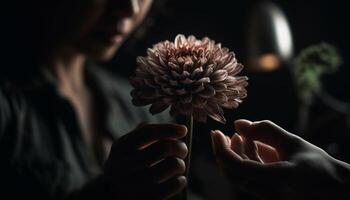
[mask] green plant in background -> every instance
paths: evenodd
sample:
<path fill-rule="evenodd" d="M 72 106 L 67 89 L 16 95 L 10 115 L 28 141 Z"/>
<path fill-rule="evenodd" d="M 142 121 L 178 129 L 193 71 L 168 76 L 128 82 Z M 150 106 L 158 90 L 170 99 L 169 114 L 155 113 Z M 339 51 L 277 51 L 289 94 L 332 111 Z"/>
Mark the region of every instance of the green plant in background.
<path fill-rule="evenodd" d="M 336 72 L 338 68 L 342 62 L 342 59 L 335 47 L 327 43 L 320 43 L 322 44 L 314 45 L 310 46 L 302 50 L 301 52 L 294 60 L 292 71 L 296 85 L 298 94 L 302 101 L 310 103 L 312 99 L 313 95 L 320 91 L 322 86 L 321 83 L 321 79 L 320 79 L 323 74 L 328 74 Z"/>

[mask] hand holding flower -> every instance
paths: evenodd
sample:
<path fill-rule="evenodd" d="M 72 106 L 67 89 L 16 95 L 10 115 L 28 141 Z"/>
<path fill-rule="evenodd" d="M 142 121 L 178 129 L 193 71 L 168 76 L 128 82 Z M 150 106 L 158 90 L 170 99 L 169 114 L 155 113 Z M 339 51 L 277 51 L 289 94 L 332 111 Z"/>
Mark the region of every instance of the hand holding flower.
<path fill-rule="evenodd" d="M 174 42 L 167 41 L 161 42 L 148 49 L 146 57 L 138 57 L 137 62 L 138 66 L 136 70 L 136 75 L 131 78 L 131 84 L 135 87 L 131 93 L 134 105 L 139 106 L 151 105 L 150 111 L 153 115 L 159 113 L 170 107 L 170 113 L 172 116 L 183 115 L 187 116 L 187 127 L 189 132 L 185 140 L 189 148 L 189 153 L 186 159 L 186 176 L 188 176 L 191 152 L 193 119 L 200 122 L 206 122 L 208 116 L 217 121 L 222 123 L 226 123 L 222 107 L 230 109 L 237 108 L 247 94 L 245 88 L 247 85 L 247 77 L 238 75 L 244 66 L 236 61 L 235 54 L 214 41 L 206 37 L 199 41 L 193 36 L 186 37 L 181 35 L 177 35 Z M 185 189 L 183 199 L 187 198 Z"/>
<path fill-rule="evenodd" d="M 108 159 L 105 164 L 104 178 L 109 186 L 110 190 L 116 199 L 166 199 L 180 192 L 185 186 L 187 181 L 183 174 L 186 168 L 183 160 L 187 154 L 187 147 L 180 139 L 186 136 L 187 131 L 186 127 L 181 125 L 167 124 L 158 125 L 154 124 L 145 124 L 138 127 L 133 131 L 116 141 L 113 145 Z"/>

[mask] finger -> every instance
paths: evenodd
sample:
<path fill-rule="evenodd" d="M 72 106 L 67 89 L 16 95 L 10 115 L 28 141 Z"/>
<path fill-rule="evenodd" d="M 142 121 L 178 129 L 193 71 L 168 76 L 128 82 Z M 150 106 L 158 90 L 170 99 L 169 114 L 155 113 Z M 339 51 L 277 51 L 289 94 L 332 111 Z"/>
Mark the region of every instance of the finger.
<path fill-rule="evenodd" d="M 238 155 L 228 147 L 226 142 L 225 137 L 221 132 L 217 131 L 212 132 L 212 137 L 214 152 L 219 164 L 226 172 L 232 178 L 238 178 L 236 177 L 251 179 L 255 180 L 258 179 L 278 179 L 285 178 L 288 176 L 292 166 L 289 162 L 281 162 L 270 164 L 265 164 L 259 163 L 255 161 L 249 160 L 244 160 Z"/>
<path fill-rule="evenodd" d="M 171 178 L 181 175 L 185 174 L 186 167 L 185 163 L 182 159 L 176 158 L 168 158 L 164 160 L 149 168 L 149 175 L 148 175 L 151 180 L 153 180 L 158 183 L 161 183 L 170 179 Z"/>
<path fill-rule="evenodd" d="M 234 134 L 231 139 L 231 149 L 241 157 L 245 159 L 248 159 L 248 156 L 245 154 L 244 149 L 243 141 L 242 137 L 237 134 Z"/>
<path fill-rule="evenodd" d="M 137 168 L 140 169 L 145 168 L 158 162 L 168 157 L 177 157 L 182 159 L 186 158 L 186 157 L 188 153 L 188 149 L 185 143 L 181 141 L 177 140 L 163 140 L 155 143 L 151 145 L 144 149 L 138 150 L 134 151 L 136 152 L 131 153 L 128 158 L 130 162 L 129 167 Z"/>
<path fill-rule="evenodd" d="M 156 194 L 157 199 L 168 199 L 179 193 L 184 189 L 187 184 L 187 180 L 185 176 L 181 176 L 179 177 L 173 178 L 166 181 L 160 184 L 159 185 L 157 192 L 157 196 Z"/>
<path fill-rule="evenodd" d="M 258 149 L 258 153 L 260 157 L 263 161 L 265 163 L 269 163 L 281 161 L 281 160 L 276 149 L 270 146 L 265 144 L 258 141 L 254 143 L 256 143 Z"/>
<path fill-rule="evenodd" d="M 219 158 L 221 158 L 221 154 L 224 154 L 222 153 L 228 151 L 232 152 L 232 157 L 238 161 L 243 159 L 241 156 L 231 149 L 230 143 L 223 134 L 219 131 L 211 131 L 212 144 L 214 155 L 215 155 L 218 162 L 221 162 L 222 159 Z"/>
<path fill-rule="evenodd" d="M 146 124 L 139 127 L 137 128 L 133 131 L 121 138 L 117 141 L 118 147 L 122 149 L 136 149 L 145 146 L 154 142 L 158 140 L 173 139 L 178 139 L 182 138 L 187 135 L 187 130 L 186 126 L 174 124 Z"/>
<path fill-rule="evenodd" d="M 231 138 L 228 136 L 226 136 L 226 139 L 229 144 L 230 147 L 231 145 Z"/>
<path fill-rule="evenodd" d="M 278 152 L 280 152 L 284 157 L 287 156 L 294 151 L 297 147 L 300 141 L 298 137 L 286 131 L 280 127 L 270 121 L 265 120 L 258 122 L 251 122 L 247 120 L 235 120 L 235 127 L 238 133 L 247 138 L 254 140 L 260 141 L 276 148 Z"/>
<path fill-rule="evenodd" d="M 264 163 L 262 159 L 260 157 L 258 153 L 258 149 L 257 146 L 254 141 L 248 138 L 243 138 L 244 144 L 244 148 L 247 155 L 249 159 L 262 163 Z"/>

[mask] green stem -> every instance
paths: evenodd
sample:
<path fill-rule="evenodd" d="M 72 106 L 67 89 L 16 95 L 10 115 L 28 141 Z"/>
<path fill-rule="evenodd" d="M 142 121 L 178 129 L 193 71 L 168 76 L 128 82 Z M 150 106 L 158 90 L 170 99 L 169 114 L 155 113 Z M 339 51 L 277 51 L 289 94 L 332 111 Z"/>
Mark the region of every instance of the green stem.
<path fill-rule="evenodd" d="M 188 130 L 187 136 L 185 138 L 185 142 L 188 148 L 188 154 L 185 161 L 186 167 L 185 175 L 187 179 L 187 181 L 189 181 L 190 165 L 191 158 L 192 146 L 193 127 L 193 116 L 191 115 L 187 117 L 186 125 Z M 184 189 L 183 194 L 183 199 L 186 200 L 188 199 L 188 186 Z"/>

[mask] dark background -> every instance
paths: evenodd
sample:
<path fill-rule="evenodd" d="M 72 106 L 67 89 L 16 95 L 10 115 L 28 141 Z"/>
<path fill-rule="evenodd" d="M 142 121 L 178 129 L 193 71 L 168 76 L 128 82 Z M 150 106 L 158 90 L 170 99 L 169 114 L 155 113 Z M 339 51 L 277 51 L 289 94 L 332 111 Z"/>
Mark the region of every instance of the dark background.
<path fill-rule="evenodd" d="M 308 125 L 303 132 L 299 132 L 297 124 L 300 105 L 288 66 L 283 66 L 279 69 L 271 72 L 263 72 L 257 73 L 247 70 L 242 73 L 249 76 L 248 97 L 238 109 L 225 112 L 228 123 L 223 125 L 210 121 L 206 124 L 196 124 L 195 128 L 193 160 L 191 184 L 194 191 L 205 195 L 206 199 L 233 199 L 248 198 L 245 194 L 229 192 L 230 187 L 217 170 L 211 151 L 209 133 L 209 129 L 221 129 L 231 136 L 234 132 L 233 121 L 239 118 L 246 118 L 252 120 L 270 119 L 290 131 L 299 135 L 325 149 L 332 155 L 345 161 L 350 161 L 350 150 L 349 111 L 338 112 L 323 103 L 322 98 L 316 98 L 310 109 L 310 115 Z M 109 70 L 127 77 L 134 73 L 136 56 L 145 55 L 145 49 L 162 40 L 172 40 L 179 33 L 187 35 L 192 34 L 199 38 L 208 36 L 234 51 L 239 61 L 247 66 L 247 55 L 250 51 L 245 47 L 248 39 L 247 32 L 248 20 L 253 8 L 260 1 L 252 0 L 214 0 L 162 0 L 156 1 L 148 18 L 121 49 L 113 60 L 107 64 Z M 286 14 L 293 34 L 294 52 L 296 56 L 304 47 L 324 41 L 336 46 L 345 61 L 336 73 L 323 76 L 322 83 L 326 89 L 334 98 L 346 102 L 350 102 L 349 87 L 349 63 L 348 20 L 350 16 L 346 1 L 316 0 L 286 0 L 282 1 L 274 1 Z"/>

